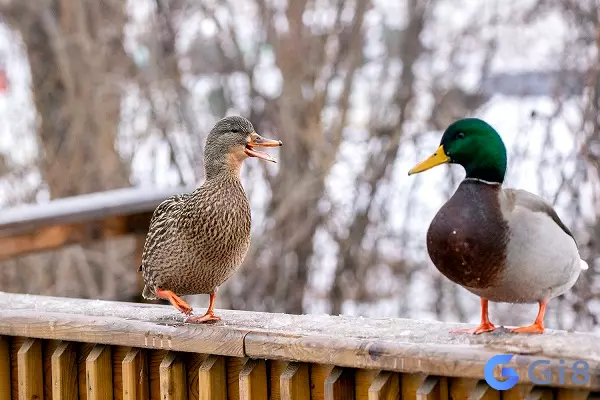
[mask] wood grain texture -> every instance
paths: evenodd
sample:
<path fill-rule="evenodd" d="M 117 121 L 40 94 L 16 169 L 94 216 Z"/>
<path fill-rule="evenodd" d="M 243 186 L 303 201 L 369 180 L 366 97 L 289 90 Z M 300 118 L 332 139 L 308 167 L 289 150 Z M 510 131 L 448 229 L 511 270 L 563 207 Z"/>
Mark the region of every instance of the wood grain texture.
<path fill-rule="evenodd" d="M 358 369 L 355 373 L 355 394 L 356 398 L 361 399 L 367 399 L 368 397 L 369 389 L 373 381 L 380 371 L 378 370 Z"/>
<path fill-rule="evenodd" d="M 290 315 L 218 310 L 224 320 L 214 324 L 200 325 L 184 324 L 182 315 L 169 306 L 72 299 L 0 293 L 0 335 L 20 336 L 135 347 L 263 359 L 303 362 L 354 368 L 386 370 L 411 374 L 421 372 L 434 376 L 448 376 L 483 380 L 483 367 L 494 354 L 505 353 L 518 354 L 506 366 L 514 368 L 518 373 L 522 384 L 531 383 L 526 370 L 533 360 L 543 358 L 557 363 L 560 359 L 587 360 L 591 370 L 599 369 L 600 363 L 595 354 L 600 354 L 600 335 L 547 330 L 544 335 L 513 335 L 500 329 L 492 334 L 480 335 L 450 335 L 449 330 L 462 325 L 400 319 L 361 319 L 339 316 L 320 316 Z M 600 390 L 600 378 L 595 374 L 584 387 L 576 386 L 569 378 L 560 386 L 558 374 L 553 374 L 551 386 L 596 391 Z M 570 377 L 568 369 L 564 376 Z"/>
<path fill-rule="evenodd" d="M 11 366 L 11 374 L 10 372 L 11 380 L 11 399 L 15 400 L 18 399 L 19 394 L 18 387 L 19 389 L 18 374 L 18 352 L 27 339 L 28 338 L 22 337 L 11 337 L 11 356 L 10 360 Z"/>
<path fill-rule="evenodd" d="M 128 353 L 131 347 L 119 346 L 114 346 L 111 348 L 112 362 L 113 384 L 113 400 L 123 400 L 123 380 L 122 363 L 125 357 Z"/>
<path fill-rule="evenodd" d="M 475 379 L 461 378 L 454 378 L 449 380 L 449 392 L 452 400 L 500 400 L 500 392 L 492 388 L 484 381 L 480 381 Z"/>
<path fill-rule="evenodd" d="M 187 376 L 188 396 L 188 400 L 195 400 L 199 399 L 199 371 L 201 366 L 208 356 L 209 355 L 204 354 L 186 353 L 180 353 L 179 355 L 182 359 L 186 367 Z M 226 378 L 221 383 L 222 385 L 226 385 Z"/>
<path fill-rule="evenodd" d="M 199 369 L 198 380 L 198 398 L 201 400 L 227 400 L 227 379 L 226 362 L 225 357 L 210 355 L 203 362 Z"/>
<path fill-rule="evenodd" d="M 325 400 L 325 382 L 327 378 L 330 374 L 334 367 L 333 365 L 317 364 L 311 364 L 310 369 L 311 391 L 311 400 Z"/>
<path fill-rule="evenodd" d="M 354 400 L 355 396 L 355 389 L 354 372 L 352 369 L 339 367 L 334 367 L 325 381 L 324 393 L 325 395 L 325 400 Z"/>
<path fill-rule="evenodd" d="M 121 368 L 122 372 L 123 392 L 123 400 L 144 400 L 148 399 L 149 393 L 148 364 L 146 353 L 146 351 L 138 348 L 131 348 L 125 356 L 122 362 Z"/>
<path fill-rule="evenodd" d="M 43 368 L 44 396 L 44 400 L 53 400 L 52 375 L 52 369 L 51 367 L 52 363 L 51 359 L 54 352 L 59 345 L 60 345 L 61 341 L 57 340 L 46 340 L 42 342 L 42 364 Z"/>
<path fill-rule="evenodd" d="M 23 344 L 18 351 L 17 359 L 18 367 L 18 396 L 19 400 L 26 400 L 43 399 L 43 376 L 42 353 L 42 341 L 37 339 L 27 339 Z"/>
<path fill-rule="evenodd" d="M 268 399 L 267 369 L 265 360 L 248 359 L 239 375 L 240 400 L 257 400 Z"/>
<path fill-rule="evenodd" d="M 87 400 L 113 400 L 113 384 L 112 361 L 111 350 L 110 346 L 102 345 L 96 345 L 89 354 L 86 360 L 86 378 Z"/>
<path fill-rule="evenodd" d="M 52 385 L 52 392 L 53 400 L 78 400 L 78 379 L 77 356 L 75 346 L 69 342 L 61 342 L 54 351 L 51 357 Z"/>
<path fill-rule="evenodd" d="M 289 363 L 286 368 L 280 376 L 280 396 L 281 400 L 311 400 L 311 386 L 309 370 L 309 365 L 304 363 Z"/>
<path fill-rule="evenodd" d="M 383 371 L 376 376 L 368 390 L 368 400 L 398 400 L 400 397 L 400 379 L 398 373 Z M 364 397 L 357 397 L 358 398 L 366 398 Z"/>
<path fill-rule="evenodd" d="M 11 358 L 10 353 L 10 338 L 4 336 L 0 336 L 0 400 L 11 400 L 11 367 L 10 362 Z"/>
<path fill-rule="evenodd" d="M 288 365 L 288 361 L 272 360 L 268 360 L 267 363 L 269 382 L 269 400 L 281 400 L 280 387 L 280 377 Z"/>
<path fill-rule="evenodd" d="M 92 343 L 79 343 L 77 346 L 77 360 L 78 376 L 79 398 L 81 400 L 85 400 L 88 398 L 87 391 L 87 366 L 86 362 L 88 357 L 90 353 L 96 345 Z"/>
<path fill-rule="evenodd" d="M 159 368 L 160 378 L 160 391 L 162 400 L 187 400 L 187 377 L 184 363 L 178 355 L 174 352 L 169 352 L 162 361 Z"/>
<path fill-rule="evenodd" d="M 586 390 L 568 389 L 558 389 L 555 396 L 556 400 L 586 400 L 590 394 L 590 392 Z"/>
<path fill-rule="evenodd" d="M 160 379 L 160 366 L 162 362 L 168 353 L 167 351 L 163 350 L 156 350 L 149 352 L 149 361 L 148 359 L 149 376 L 150 400 L 161 400 Z"/>
<path fill-rule="evenodd" d="M 228 400 L 240 400 L 240 380 L 239 376 L 245 365 L 248 359 L 249 358 L 229 357 L 226 359 L 227 365 L 227 396 Z"/>
<path fill-rule="evenodd" d="M 444 400 L 448 398 L 448 391 L 447 378 L 441 377 L 428 376 L 423 382 L 417 390 L 416 395 L 416 400 Z"/>

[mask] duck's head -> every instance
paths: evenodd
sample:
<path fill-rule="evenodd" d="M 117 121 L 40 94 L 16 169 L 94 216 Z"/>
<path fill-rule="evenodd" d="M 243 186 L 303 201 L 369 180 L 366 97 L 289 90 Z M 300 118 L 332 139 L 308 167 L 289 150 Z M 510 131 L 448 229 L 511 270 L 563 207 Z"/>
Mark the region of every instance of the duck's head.
<path fill-rule="evenodd" d="M 475 118 L 467 118 L 456 121 L 445 130 L 437 150 L 428 158 L 411 169 L 408 174 L 410 175 L 424 171 L 441 164 L 448 163 L 454 163 L 463 166 L 468 178 L 475 178 L 490 182 L 502 183 L 505 175 L 507 162 L 506 148 L 501 138 L 494 128 L 483 120 Z"/>
<path fill-rule="evenodd" d="M 266 139 L 256 133 L 251 122 L 245 118 L 238 116 L 230 116 L 224 118 L 217 122 L 207 137 L 205 147 L 205 164 L 207 171 L 207 175 L 217 172 L 225 167 L 236 170 L 238 169 L 242 162 L 249 157 L 255 157 L 266 161 L 277 162 L 270 154 L 256 150 L 255 147 L 277 147 L 282 146 L 282 142 L 278 140 Z"/>

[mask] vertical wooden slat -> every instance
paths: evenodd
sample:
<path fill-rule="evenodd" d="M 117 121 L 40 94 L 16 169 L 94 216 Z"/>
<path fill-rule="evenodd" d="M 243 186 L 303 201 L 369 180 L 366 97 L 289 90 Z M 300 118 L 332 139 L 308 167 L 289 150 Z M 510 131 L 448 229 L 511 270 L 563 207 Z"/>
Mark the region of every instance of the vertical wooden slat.
<path fill-rule="evenodd" d="M 146 351 L 138 348 L 132 348 L 125 356 L 122 362 L 123 400 L 144 400 L 148 399 L 149 393 L 148 368 L 147 363 Z"/>
<path fill-rule="evenodd" d="M 367 399 L 368 397 L 369 389 L 373 381 L 380 371 L 378 370 L 358 369 L 355 373 L 355 395 L 357 399 Z"/>
<path fill-rule="evenodd" d="M 447 378 L 443 377 L 428 376 L 423 382 L 421 386 L 418 389 L 416 395 L 417 400 L 446 400 L 448 396 Z"/>
<path fill-rule="evenodd" d="M 239 375 L 248 359 L 247 358 L 233 357 L 229 357 L 227 360 L 227 400 L 240 400 L 240 382 Z"/>
<path fill-rule="evenodd" d="M 52 356 L 57 347 L 62 343 L 58 340 L 44 340 L 42 343 L 42 363 L 43 367 L 44 397 L 45 400 L 53 400 L 52 373 Z"/>
<path fill-rule="evenodd" d="M 269 372 L 268 374 L 270 382 L 269 385 L 270 395 L 269 400 L 280 400 L 281 397 L 280 392 L 280 377 L 288 365 L 288 361 L 269 360 L 267 363 Z"/>
<path fill-rule="evenodd" d="M 198 398 L 201 400 L 227 400 L 227 380 L 226 361 L 224 357 L 221 356 L 209 355 L 199 368 L 198 382 L 199 390 L 199 394 Z"/>
<path fill-rule="evenodd" d="M 27 339 L 23 337 L 12 337 L 10 341 L 10 358 L 11 370 L 10 374 L 11 378 L 11 399 L 16 400 L 19 398 L 18 390 L 19 386 L 18 379 L 18 352 Z"/>
<path fill-rule="evenodd" d="M 52 386 L 53 400 L 78 400 L 78 384 L 77 361 L 77 356 L 74 345 L 68 342 L 61 342 L 51 356 L 51 364 L 52 376 L 51 380 Z"/>
<path fill-rule="evenodd" d="M 87 382 L 86 373 L 87 369 L 86 362 L 88 357 L 95 345 L 90 343 L 80 343 L 77 349 L 78 380 L 79 394 L 79 400 L 88 400 L 87 389 Z"/>
<path fill-rule="evenodd" d="M 556 394 L 556 400 L 586 400 L 590 394 L 590 391 L 586 390 L 577 389 L 573 389 L 559 388 Z"/>
<path fill-rule="evenodd" d="M 0 336 L 0 400 L 11 400 L 11 385 L 10 344 L 10 339 L 5 336 Z"/>
<path fill-rule="evenodd" d="M 369 388 L 368 395 L 368 400 L 395 400 L 399 399 L 400 381 L 399 374 L 387 371 L 381 371 L 375 378 Z"/>
<path fill-rule="evenodd" d="M 311 400 L 325 400 L 325 382 L 334 367 L 333 365 L 319 364 L 311 364 L 310 367 L 311 394 Z"/>
<path fill-rule="evenodd" d="M 339 367 L 334 367 L 333 369 L 325 381 L 324 394 L 325 392 L 325 400 L 354 400 L 355 389 L 354 384 L 354 372 L 352 369 Z"/>
<path fill-rule="evenodd" d="M 477 379 L 461 378 L 451 378 L 449 384 L 450 397 L 454 400 L 500 400 L 500 392 L 492 388 L 484 381 L 478 381 Z"/>
<path fill-rule="evenodd" d="M 187 381 L 185 366 L 182 360 L 173 352 L 169 352 L 162 361 L 159 368 L 160 378 L 160 384 L 161 400 L 187 400 Z"/>
<path fill-rule="evenodd" d="M 249 359 L 244 366 L 239 376 L 240 394 L 240 400 L 262 400 L 268 398 L 267 381 L 267 372 L 265 360 Z"/>
<path fill-rule="evenodd" d="M 553 392 L 551 388 L 548 388 L 534 387 L 531 391 L 527 396 L 526 399 L 529 400 L 553 400 L 554 396 Z"/>
<path fill-rule="evenodd" d="M 113 400 L 123 400 L 123 382 L 122 363 L 125 357 L 129 353 L 130 348 L 125 346 L 114 346 L 111 348 L 112 358 L 113 388 Z"/>
<path fill-rule="evenodd" d="M 18 351 L 17 359 L 18 369 L 19 400 L 43 399 L 43 376 L 42 353 L 42 340 L 27 338 Z"/>
<path fill-rule="evenodd" d="M 311 396 L 311 389 L 309 369 L 308 364 L 302 363 L 289 363 L 283 372 L 280 377 L 280 392 L 281 400 L 310 400 Z"/>
<path fill-rule="evenodd" d="M 97 344 L 90 352 L 86 360 L 86 376 L 87 400 L 113 400 L 113 391 L 112 386 L 113 384 L 111 346 Z"/>
<path fill-rule="evenodd" d="M 182 359 L 186 367 L 187 376 L 188 398 L 190 400 L 199 400 L 199 371 L 200 367 L 209 355 L 205 354 L 187 353 L 182 353 L 178 356 L 182 357 Z M 225 379 L 220 383 L 223 385 L 227 384 Z"/>
<path fill-rule="evenodd" d="M 161 400 L 160 383 L 160 366 L 168 351 L 164 350 L 154 350 L 149 353 L 149 358 L 148 362 L 149 368 L 149 378 L 150 400 Z"/>

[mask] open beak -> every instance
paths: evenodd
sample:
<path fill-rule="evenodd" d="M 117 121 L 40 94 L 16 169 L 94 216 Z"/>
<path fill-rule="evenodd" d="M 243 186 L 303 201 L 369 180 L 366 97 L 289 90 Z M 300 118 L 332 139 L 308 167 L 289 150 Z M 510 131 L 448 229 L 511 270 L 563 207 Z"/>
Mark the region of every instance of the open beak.
<path fill-rule="evenodd" d="M 282 141 L 278 140 L 267 139 L 255 133 L 253 133 L 250 138 L 250 141 L 246 144 L 245 153 L 250 157 L 256 157 L 268 161 L 276 163 L 277 162 L 272 156 L 267 153 L 255 150 L 254 151 L 254 147 L 277 147 L 282 146 Z"/>
<path fill-rule="evenodd" d="M 407 174 L 410 175 L 417 173 L 422 172 L 429 169 L 441 164 L 447 163 L 451 160 L 446 154 L 444 150 L 443 145 L 440 145 L 436 151 L 429 157 L 425 160 L 413 167 Z"/>

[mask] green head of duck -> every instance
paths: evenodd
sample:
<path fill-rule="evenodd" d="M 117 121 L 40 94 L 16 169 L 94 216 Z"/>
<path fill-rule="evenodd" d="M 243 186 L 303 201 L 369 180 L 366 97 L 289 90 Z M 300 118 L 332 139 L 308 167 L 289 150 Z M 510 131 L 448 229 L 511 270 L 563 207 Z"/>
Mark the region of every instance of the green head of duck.
<path fill-rule="evenodd" d="M 438 148 L 433 155 L 417 165 L 409 171 L 409 175 L 421 172 L 445 163 L 454 163 L 463 166 L 466 172 L 466 177 L 479 179 L 490 182 L 503 183 L 507 165 L 507 157 L 506 148 L 500 136 L 493 127 L 484 121 L 476 118 L 467 118 L 456 121 L 445 130 Z"/>

